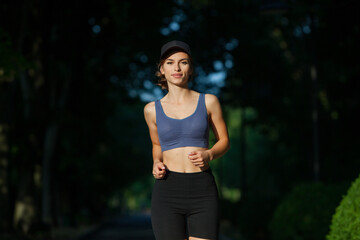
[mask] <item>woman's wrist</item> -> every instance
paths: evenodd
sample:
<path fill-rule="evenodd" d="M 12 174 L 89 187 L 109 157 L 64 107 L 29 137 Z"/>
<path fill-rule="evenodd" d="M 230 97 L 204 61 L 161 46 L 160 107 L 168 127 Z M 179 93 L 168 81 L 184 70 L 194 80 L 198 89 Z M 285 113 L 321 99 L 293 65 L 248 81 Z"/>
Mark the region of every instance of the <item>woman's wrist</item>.
<path fill-rule="evenodd" d="M 210 149 L 207 150 L 207 151 L 209 155 L 209 162 L 213 160 L 214 159 L 214 155 L 212 150 Z"/>
<path fill-rule="evenodd" d="M 154 160 L 153 163 L 154 164 L 161 162 L 163 161 L 159 160 Z"/>

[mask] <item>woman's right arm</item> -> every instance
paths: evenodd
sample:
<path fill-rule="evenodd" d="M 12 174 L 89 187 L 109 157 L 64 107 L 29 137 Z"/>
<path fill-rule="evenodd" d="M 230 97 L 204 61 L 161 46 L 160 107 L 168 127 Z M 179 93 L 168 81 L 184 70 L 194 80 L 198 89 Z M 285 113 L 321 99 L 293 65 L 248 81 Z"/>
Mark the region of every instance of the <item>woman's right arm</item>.
<path fill-rule="evenodd" d="M 164 177 L 166 172 L 164 163 L 163 162 L 161 147 L 159 140 L 157 129 L 156 121 L 155 102 L 149 102 L 144 108 L 144 116 L 149 129 L 149 132 L 152 144 L 153 167 L 153 174 L 156 179 L 160 179 Z"/>

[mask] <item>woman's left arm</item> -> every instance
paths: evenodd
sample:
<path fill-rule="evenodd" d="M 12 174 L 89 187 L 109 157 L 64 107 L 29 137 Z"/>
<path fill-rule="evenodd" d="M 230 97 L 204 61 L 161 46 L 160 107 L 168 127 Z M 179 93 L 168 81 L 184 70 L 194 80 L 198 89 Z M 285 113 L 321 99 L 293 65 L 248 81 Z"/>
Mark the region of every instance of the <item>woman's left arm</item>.
<path fill-rule="evenodd" d="M 205 94 L 205 102 L 208 113 L 210 123 L 217 141 L 212 148 L 204 151 L 194 151 L 189 154 L 189 158 L 196 166 L 201 167 L 205 166 L 210 160 L 216 159 L 224 155 L 228 151 L 230 147 L 230 143 L 226 124 L 223 117 L 221 106 L 218 99 L 215 95 L 209 94 Z"/>

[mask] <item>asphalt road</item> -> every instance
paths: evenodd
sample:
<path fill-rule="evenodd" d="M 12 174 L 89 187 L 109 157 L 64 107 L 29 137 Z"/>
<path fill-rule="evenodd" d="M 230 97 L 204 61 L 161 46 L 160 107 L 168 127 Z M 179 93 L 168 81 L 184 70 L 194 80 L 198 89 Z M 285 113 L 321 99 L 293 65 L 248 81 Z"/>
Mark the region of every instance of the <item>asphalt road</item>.
<path fill-rule="evenodd" d="M 107 222 L 105 222 L 98 227 L 92 231 L 78 238 L 77 240 L 155 240 L 152 230 L 150 216 L 144 215 L 138 215 L 134 216 L 123 216 Z"/>
<path fill-rule="evenodd" d="M 125 216 L 117 218 L 107 222 L 105 222 L 93 230 L 83 235 L 75 240 L 155 240 L 152 230 L 150 216 L 146 215 L 136 215 L 134 216 Z M 228 238 L 221 234 L 219 240 L 233 240 Z"/>

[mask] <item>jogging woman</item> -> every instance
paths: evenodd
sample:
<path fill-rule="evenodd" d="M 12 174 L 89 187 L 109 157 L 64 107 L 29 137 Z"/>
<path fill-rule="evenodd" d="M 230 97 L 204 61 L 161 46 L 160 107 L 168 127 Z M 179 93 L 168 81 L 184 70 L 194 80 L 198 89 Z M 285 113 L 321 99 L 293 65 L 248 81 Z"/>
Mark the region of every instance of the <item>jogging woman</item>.
<path fill-rule="evenodd" d="M 219 220 L 218 209 L 218 193 L 214 177 L 208 163 L 224 155 L 229 148 L 229 139 L 226 125 L 224 121 L 220 104 L 216 96 L 197 92 L 190 89 L 188 85 L 194 73 L 194 69 L 189 45 L 184 42 L 174 40 L 162 46 L 157 75 L 159 79 L 159 84 L 162 88 L 167 90 L 167 94 L 161 99 L 147 104 L 144 109 L 144 115 L 149 129 L 150 137 L 152 142 L 153 168 L 152 172 L 155 179 L 152 195 L 151 217 L 154 234 L 157 240 L 190 240 L 209 239 L 214 240 L 218 239 Z M 209 130 L 211 126 L 217 142 L 209 149 Z"/>

